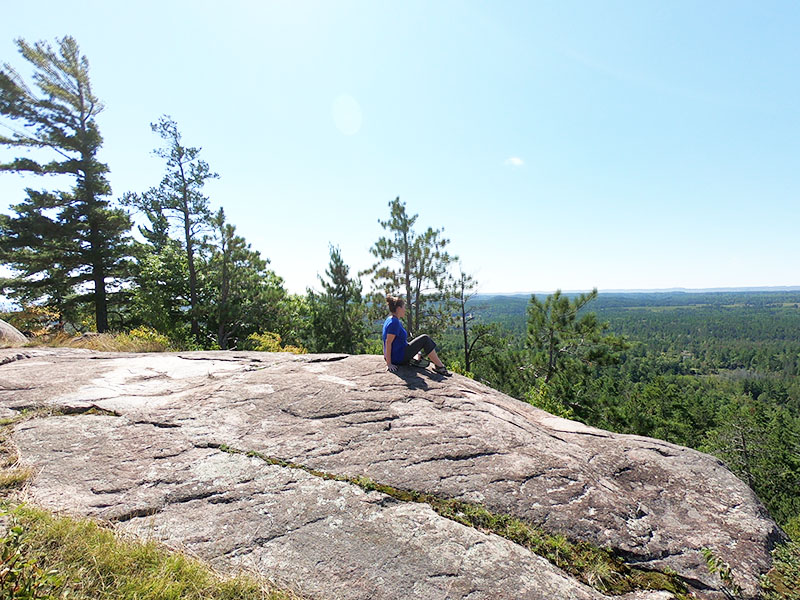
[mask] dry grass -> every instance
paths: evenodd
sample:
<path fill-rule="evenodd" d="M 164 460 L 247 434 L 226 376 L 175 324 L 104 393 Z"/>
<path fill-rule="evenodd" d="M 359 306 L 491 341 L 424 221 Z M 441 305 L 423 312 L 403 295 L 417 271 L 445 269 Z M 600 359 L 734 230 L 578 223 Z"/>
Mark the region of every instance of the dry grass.
<path fill-rule="evenodd" d="M 34 471 L 29 467 L 14 466 L 14 467 L 0 469 L 0 492 L 7 490 L 17 490 L 22 488 L 26 482 L 32 478 Z"/>
<path fill-rule="evenodd" d="M 166 337 L 152 330 L 144 328 L 138 328 L 126 333 L 114 333 L 71 335 L 62 332 L 34 337 L 27 345 L 31 346 L 83 348 L 105 352 L 163 352 L 171 350 L 170 342 Z"/>
<path fill-rule="evenodd" d="M 13 429 L 16 424 L 30 417 L 30 413 L 19 415 L 13 418 L 0 420 L 0 498 L 6 497 L 16 490 L 20 490 L 33 476 L 35 472 L 32 468 L 20 465 L 18 452 L 12 438 Z"/>

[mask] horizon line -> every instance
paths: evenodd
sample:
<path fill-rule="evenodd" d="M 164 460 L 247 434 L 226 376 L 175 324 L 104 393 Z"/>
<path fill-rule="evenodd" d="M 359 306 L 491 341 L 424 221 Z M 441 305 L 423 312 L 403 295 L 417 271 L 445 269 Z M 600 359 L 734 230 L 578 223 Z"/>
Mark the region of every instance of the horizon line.
<path fill-rule="evenodd" d="M 740 292 L 787 292 L 796 291 L 800 292 L 800 285 L 792 286 L 744 286 L 697 288 L 676 287 L 666 288 L 622 288 L 604 289 L 598 288 L 598 294 L 621 293 L 633 294 L 638 293 L 711 293 Z M 557 290 L 540 290 L 535 291 L 495 292 L 488 292 L 478 291 L 476 295 L 508 296 L 538 294 L 552 294 Z M 560 290 L 565 294 L 589 293 L 593 289 Z"/>

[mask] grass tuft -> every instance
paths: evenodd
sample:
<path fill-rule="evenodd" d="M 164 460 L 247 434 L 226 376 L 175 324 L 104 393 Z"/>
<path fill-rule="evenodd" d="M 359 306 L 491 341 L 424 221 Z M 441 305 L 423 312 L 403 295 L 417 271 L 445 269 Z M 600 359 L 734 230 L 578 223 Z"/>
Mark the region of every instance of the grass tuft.
<path fill-rule="evenodd" d="M 27 481 L 33 477 L 34 472 L 33 468 L 20 466 L 17 449 L 11 438 L 11 433 L 14 425 L 25 419 L 25 415 L 21 414 L 11 418 L 1 420 L 0 427 L 0 498 L 5 497 L 17 490 L 22 489 Z"/>
<path fill-rule="evenodd" d="M 0 468 L 0 492 L 8 490 L 18 490 L 22 488 L 26 482 L 30 480 L 34 474 L 34 470 L 29 467 L 13 466 Z"/>
<path fill-rule="evenodd" d="M 56 517 L 44 511 L 23 505 L 15 508 L 8 513 L 16 534 L 14 538 L 2 538 L 4 554 L 11 554 L 16 550 L 19 564 L 36 566 L 27 573 L 21 572 L 20 579 L 37 584 L 37 578 L 48 577 L 45 585 L 40 585 L 48 594 L 31 598 L 67 598 L 80 600 L 300 600 L 296 594 L 275 587 L 266 581 L 245 574 L 223 579 L 202 562 L 180 553 L 172 552 L 153 542 L 141 542 L 125 538 L 91 520 Z"/>

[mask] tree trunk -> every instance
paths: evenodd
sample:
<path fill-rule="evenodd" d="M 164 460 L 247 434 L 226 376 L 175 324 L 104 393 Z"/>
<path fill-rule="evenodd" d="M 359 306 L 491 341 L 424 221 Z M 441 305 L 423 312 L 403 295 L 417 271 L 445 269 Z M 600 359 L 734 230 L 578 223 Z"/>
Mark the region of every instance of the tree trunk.
<path fill-rule="evenodd" d="M 94 184 L 90 171 L 91 157 L 82 152 L 83 188 L 82 192 L 87 209 L 92 276 L 94 285 L 95 313 L 96 328 L 98 333 L 108 332 L 108 317 L 107 298 L 105 284 L 105 270 L 102 252 L 101 235 L 96 216 L 96 203 L 93 190 Z"/>
<path fill-rule="evenodd" d="M 410 260 L 410 250 L 408 238 L 408 231 L 403 231 L 404 257 L 404 270 L 406 293 L 405 303 L 411 303 L 412 299 L 411 279 Z M 416 323 L 414 322 L 413 311 L 407 310 L 407 314 L 406 323 L 409 335 L 409 336 L 413 337 L 416 330 Z"/>
<path fill-rule="evenodd" d="M 182 206 L 188 270 L 189 270 L 190 304 L 190 333 L 198 343 L 200 340 L 200 330 L 197 315 L 197 288 L 196 273 L 194 261 L 194 255 L 193 240 L 191 234 L 191 220 L 187 184 L 183 164 L 179 161 L 180 174 L 182 186 Z"/>
<path fill-rule="evenodd" d="M 98 333 L 103 333 L 109 330 L 108 321 L 108 314 L 104 271 L 102 261 L 93 263 L 93 275 L 95 291 L 95 309 L 96 327 Z"/>
<path fill-rule="evenodd" d="M 466 316 L 464 296 L 464 289 L 462 285 L 461 296 L 461 312 L 462 324 L 464 347 L 465 367 L 465 371 L 470 372 L 470 353 L 468 343 L 467 321 Z"/>
<path fill-rule="evenodd" d="M 549 351 L 548 366 L 547 373 L 545 379 L 545 383 L 548 383 L 550 381 L 551 377 L 555 370 L 555 333 L 552 328 L 549 332 Z"/>
<path fill-rule="evenodd" d="M 219 324 L 218 333 L 218 343 L 221 350 L 227 350 L 227 341 L 231 334 L 227 330 L 227 325 L 224 321 L 229 299 L 230 283 L 230 279 L 228 265 L 228 254 L 230 251 L 230 246 L 226 241 L 224 228 L 221 233 L 222 267 L 219 304 L 218 309 L 218 320 Z"/>

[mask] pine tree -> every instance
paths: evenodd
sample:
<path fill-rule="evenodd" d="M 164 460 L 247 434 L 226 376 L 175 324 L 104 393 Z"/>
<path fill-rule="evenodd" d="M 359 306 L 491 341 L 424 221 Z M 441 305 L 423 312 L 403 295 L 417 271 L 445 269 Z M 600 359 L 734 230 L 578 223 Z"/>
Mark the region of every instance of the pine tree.
<path fill-rule="evenodd" d="M 528 308 L 528 332 L 526 342 L 527 361 L 524 367 L 533 387 L 525 396 L 536 405 L 536 398 L 545 398 L 549 404 L 555 403 L 561 406 L 564 412 L 572 412 L 580 420 L 588 419 L 592 410 L 590 395 L 593 389 L 593 379 L 599 372 L 600 367 L 616 363 L 627 344 L 624 339 L 608 332 L 608 324 L 599 321 L 594 313 L 578 314 L 586 305 L 597 297 L 597 289 L 588 294 L 582 294 L 571 300 L 558 290 L 542 303 L 532 294 Z"/>
<path fill-rule="evenodd" d="M 253 250 L 243 237 L 237 235 L 235 227 L 226 222 L 224 211 L 221 207 L 212 220 L 215 244 L 204 246 L 208 256 L 202 256 L 198 263 L 206 273 L 200 297 L 200 323 L 222 350 L 238 347 L 250 334 L 268 331 L 281 334 L 287 341 L 292 339 L 287 322 L 287 316 L 289 300 L 283 285 L 283 280 L 267 267 L 269 260 L 262 257 L 258 251 Z"/>
<path fill-rule="evenodd" d="M 319 277 L 323 290 L 321 294 L 309 289 L 308 298 L 311 315 L 311 331 L 312 347 L 315 352 L 339 352 L 353 354 L 363 351 L 366 341 L 366 309 L 362 299 L 362 288 L 358 279 L 350 279 L 348 266 L 344 263 L 339 248 L 330 246 L 330 262 L 326 272 L 327 279 Z"/>
<path fill-rule="evenodd" d="M 108 330 L 109 295 L 129 274 L 130 241 L 127 235 L 131 226 L 129 216 L 104 198 L 112 193 L 106 177 L 109 168 L 96 157 L 103 142 L 95 119 L 104 107 L 92 91 L 87 60 L 71 36 L 59 40 L 55 51 L 44 41 L 31 45 L 21 39 L 16 41 L 21 54 L 35 69 L 33 79 L 42 96 L 37 96 L 13 68 L 6 63 L 0 71 L 0 115 L 21 126 L 6 126 L 13 134 L 0 137 L 0 145 L 33 153 L 37 158 L 21 156 L 0 164 L 0 172 L 25 172 L 40 175 L 70 175 L 76 182 L 70 192 L 27 191 L 27 199 L 12 208 L 17 216 L 3 215 L 0 221 L 0 259 L 15 271 L 14 276 L 2 281 L 3 290 L 22 301 L 41 302 L 57 308 L 63 316 L 70 306 L 85 300 L 93 303 L 97 330 L 101 332 Z M 86 292 L 85 284 L 92 284 L 91 292 Z"/>
<path fill-rule="evenodd" d="M 212 229 L 212 216 L 208 198 L 201 192 L 206 181 L 218 177 L 199 156 L 202 149 L 184 146 L 176 122 L 166 115 L 151 125 L 151 129 L 166 141 L 166 147 L 155 150 L 155 154 L 166 161 L 167 171 L 159 185 L 141 194 L 127 193 L 124 201 L 147 215 L 154 229 L 142 231 L 156 248 L 166 243 L 171 222 L 176 224 L 180 232 L 181 245 L 185 254 L 188 278 L 188 309 L 191 335 L 197 343 L 202 343 L 199 319 L 200 289 L 197 264 L 197 255 L 203 242 L 203 235 Z"/>
<path fill-rule="evenodd" d="M 454 281 L 451 296 L 454 301 L 463 340 L 464 362 L 464 370 L 471 373 L 477 360 L 483 357 L 490 350 L 498 350 L 502 344 L 496 324 L 474 323 L 475 316 L 472 310 L 468 310 L 467 304 L 475 297 L 478 282 L 471 276 L 462 271 Z"/>
<path fill-rule="evenodd" d="M 448 271 L 450 264 L 458 258 L 450 255 L 446 250 L 449 240 L 442 235 L 445 230 L 429 228 L 421 234 L 417 234 L 413 227 L 419 215 L 408 216 L 405 205 L 398 197 L 389 203 L 390 219 L 378 223 L 390 233 L 390 237 L 381 237 L 369 251 L 379 260 L 372 267 L 360 274 L 371 274 L 375 292 L 401 293 L 410 305 L 406 313 L 407 329 L 410 337 L 417 335 L 425 328 L 429 333 L 439 331 L 452 322 L 452 312 L 448 303 L 450 278 Z"/>
<path fill-rule="evenodd" d="M 586 305 L 598 296 L 595 288 L 591 293 L 582 294 L 571 300 L 559 290 L 547 297 L 544 304 L 532 294 L 528 308 L 528 324 L 527 347 L 531 353 L 534 376 L 547 384 L 558 374 L 579 365 L 603 364 L 614 360 L 616 351 L 623 349 L 625 344 L 624 340 L 607 332 L 609 324 L 599 322 L 594 313 L 586 313 L 579 318 L 578 314 Z"/>

